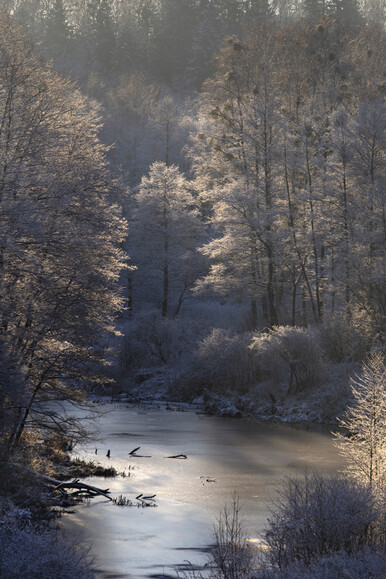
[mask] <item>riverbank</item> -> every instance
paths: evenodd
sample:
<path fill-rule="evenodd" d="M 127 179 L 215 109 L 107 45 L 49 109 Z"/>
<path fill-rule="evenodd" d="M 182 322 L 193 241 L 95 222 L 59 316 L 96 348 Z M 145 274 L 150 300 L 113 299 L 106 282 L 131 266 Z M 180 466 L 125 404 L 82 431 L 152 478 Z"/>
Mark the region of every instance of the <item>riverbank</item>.
<path fill-rule="evenodd" d="M 57 438 L 55 446 L 46 445 L 44 441 L 37 441 L 33 444 L 20 447 L 12 462 L 0 462 L 0 576 L 6 579 L 18 579 L 23 576 L 32 579 L 90 579 L 94 577 L 93 562 L 89 554 L 89 544 L 80 533 L 74 534 L 65 533 L 58 526 L 58 522 L 63 514 L 67 514 L 89 497 L 100 496 L 99 489 L 77 481 L 97 476 L 100 480 L 112 479 L 120 474 L 112 465 L 102 465 L 96 461 L 71 457 L 71 443 L 63 438 Z"/>
<path fill-rule="evenodd" d="M 148 403 L 168 405 L 189 405 L 194 409 L 205 414 L 231 418 L 252 417 L 268 422 L 337 424 L 337 420 L 344 412 L 350 400 L 349 379 L 357 367 L 353 364 L 338 364 L 330 367 L 321 383 L 294 394 L 288 393 L 288 386 L 284 384 L 260 383 L 241 394 L 228 389 L 205 387 L 199 395 L 184 388 L 178 388 L 173 371 L 163 367 L 142 369 L 121 384 L 121 390 L 113 395 L 113 399 L 135 404 Z"/>

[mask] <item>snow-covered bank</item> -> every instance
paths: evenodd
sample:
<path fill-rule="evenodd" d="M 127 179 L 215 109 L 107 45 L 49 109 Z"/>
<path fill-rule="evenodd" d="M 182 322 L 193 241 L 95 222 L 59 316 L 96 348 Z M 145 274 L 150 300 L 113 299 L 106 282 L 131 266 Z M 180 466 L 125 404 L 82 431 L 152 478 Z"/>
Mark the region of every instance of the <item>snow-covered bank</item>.
<path fill-rule="evenodd" d="M 127 386 L 117 395 L 116 399 L 132 403 L 153 403 L 167 406 L 177 410 L 188 408 L 211 415 L 236 418 L 245 417 L 254 417 L 266 421 L 290 423 L 317 423 L 336 424 L 338 416 L 342 414 L 350 399 L 350 394 L 348 386 L 352 365 L 341 364 L 331 368 L 328 379 L 319 386 L 295 395 L 287 395 L 285 385 L 281 384 L 277 385 L 273 394 L 271 385 L 266 383 L 259 384 L 242 395 L 228 389 L 223 392 L 208 388 L 201 394 L 197 396 L 192 395 L 183 388 L 181 392 L 176 385 L 174 372 L 168 368 L 162 367 L 141 370 L 132 378 Z"/>
<path fill-rule="evenodd" d="M 0 498 L 0 576 L 6 579 L 19 579 L 24 576 L 33 579 L 50 579 L 54 577 L 62 579 L 90 579 L 94 576 L 91 557 L 88 556 L 88 545 L 78 536 L 71 536 L 49 526 L 37 524 L 30 509 L 18 507 L 9 499 Z"/>
<path fill-rule="evenodd" d="M 283 326 L 256 332 L 240 332 L 214 328 L 205 330 L 198 340 L 191 337 L 182 321 L 162 322 L 156 327 L 146 328 L 147 341 L 131 339 L 122 345 L 126 352 L 132 352 L 131 361 L 119 375 L 119 389 L 114 393 L 136 402 L 147 400 L 200 403 L 206 413 L 224 416 L 255 416 L 265 420 L 288 422 L 309 422 L 332 423 L 343 413 L 350 399 L 349 381 L 360 369 L 365 352 L 358 352 L 356 336 L 345 341 L 338 336 L 333 344 L 328 328 L 306 328 Z M 167 355 L 156 355 L 148 343 L 151 337 L 158 344 L 165 344 L 165 330 L 169 331 L 167 343 L 169 347 Z"/>

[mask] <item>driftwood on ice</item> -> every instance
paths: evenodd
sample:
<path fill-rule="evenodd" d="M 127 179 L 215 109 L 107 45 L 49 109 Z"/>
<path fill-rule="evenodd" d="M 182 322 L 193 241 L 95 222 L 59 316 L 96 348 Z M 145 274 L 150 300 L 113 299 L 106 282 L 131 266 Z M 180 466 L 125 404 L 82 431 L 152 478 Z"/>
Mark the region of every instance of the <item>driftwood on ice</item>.
<path fill-rule="evenodd" d="M 75 493 L 71 494 L 77 496 L 85 494 L 91 497 L 96 496 L 103 496 L 109 500 L 113 500 L 108 494 L 110 489 L 101 489 L 83 482 L 79 481 L 79 479 L 75 479 L 72 481 L 67 481 L 63 482 L 43 474 L 39 474 L 39 477 L 43 478 L 48 484 L 54 487 L 53 490 L 61 491 L 67 489 L 75 489 Z"/>
<path fill-rule="evenodd" d="M 28 467 L 15 464 L 11 464 L 12 468 L 34 477 L 50 488 L 50 492 L 57 492 L 62 494 L 64 498 L 70 498 L 81 497 L 92 498 L 98 496 L 102 496 L 116 504 L 122 505 L 137 506 L 136 504 L 121 496 L 114 500 L 109 494 L 109 489 L 102 489 L 80 481 L 78 478 L 71 481 L 62 481 L 38 472 Z M 155 506 L 155 494 L 151 495 L 141 493 L 137 496 L 138 506 L 146 507 Z M 75 492 L 67 493 L 67 490 L 72 490 Z M 0 470 L 2 465 L 0 461 Z"/>
<path fill-rule="evenodd" d="M 81 482 L 77 479 L 74 479 L 73 481 L 61 483 L 55 487 L 55 490 L 66 489 L 77 489 L 76 492 L 72 493 L 72 496 L 76 495 L 85 494 L 91 497 L 96 496 L 103 496 L 111 501 L 113 499 L 106 493 L 109 493 L 109 489 L 100 489 L 97 487 L 89 485 L 85 483 Z"/>
<path fill-rule="evenodd" d="M 151 458 L 151 456 L 149 455 L 141 455 L 137 454 L 137 451 L 141 448 L 140 446 L 135 448 L 130 452 L 128 453 L 129 455 L 130 456 L 138 458 Z"/>

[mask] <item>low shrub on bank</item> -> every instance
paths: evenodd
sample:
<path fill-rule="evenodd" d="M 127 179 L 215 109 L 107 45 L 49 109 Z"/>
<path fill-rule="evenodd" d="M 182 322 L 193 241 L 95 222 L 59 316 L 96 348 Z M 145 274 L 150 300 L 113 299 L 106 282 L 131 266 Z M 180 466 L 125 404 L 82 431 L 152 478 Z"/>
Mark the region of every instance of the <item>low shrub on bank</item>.
<path fill-rule="evenodd" d="M 320 557 L 307 566 L 303 563 L 296 563 L 287 568 L 280 571 L 270 568 L 263 567 L 255 571 L 250 579 L 303 579 L 307 578 L 318 579 L 361 579 L 365 578 L 380 579 L 384 579 L 384 571 L 386 567 L 386 552 L 381 550 L 366 547 L 356 552 L 349 554 L 345 551 L 341 551 L 328 555 Z"/>
<path fill-rule="evenodd" d="M 2 499 L 0 503 L 0 578 L 5 579 L 18 579 L 22 578 L 35 579 L 91 579 L 94 575 L 92 568 L 92 561 L 88 553 L 88 548 L 77 537 L 69 536 L 47 526 L 33 524 L 33 518 L 29 510 L 16 508 L 10 500 Z"/>
<path fill-rule="evenodd" d="M 379 544 L 377 533 L 377 523 L 381 515 L 376 509 L 372 492 L 369 488 L 340 477 L 322 478 L 316 474 L 303 479 L 291 478 L 286 479 L 271 507 L 268 528 L 265 533 L 265 540 L 267 547 L 267 560 L 273 569 L 284 570 L 296 564 L 308 567 L 318 559 L 342 552 L 350 555 L 358 552 L 365 548 Z"/>
<path fill-rule="evenodd" d="M 211 390 L 225 392 L 228 390 L 242 392 L 255 380 L 254 369 L 248 347 L 250 339 L 250 333 L 236 334 L 221 328 L 214 328 L 198 345 L 195 355 L 197 368 L 199 368 L 198 374 L 201 374 L 201 381 L 205 382 Z"/>
<path fill-rule="evenodd" d="M 238 333 L 222 328 L 213 328 L 198 344 L 193 358 L 194 362 L 189 369 L 189 381 L 192 386 L 200 384 L 201 389 L 219 393 L 229 392 L 243 394 L 256 384 L 266 383 L 269 393 L 279 396 L 295 395 L 320 385 L 325 376 L 325 369 L 319 334 L 312 329 L 296 328 L 285 326 L 266 331 L 252 334 L 248 332 Z M 183 378 L 180 383 L 185 384 Z"/>
<path fill-rule="evenodd" d="M 346 312 L 341 312 L 328 316 L 320 327 L 321 343 L 326 356 L 331 362 L 335 363 L 348 362 L 348 361 L 360 363 L 364 358 L 368 352 L 370 352 L 378 341 L 382 341 L 380 336 L 376 329 L 369 313 L 363 310 L 351 312 L 349 316 Z"/>
<path fill-rule="evenodd" d="M 320 344 L 320 337 L 316 330 L 298 327 L 280 326 L 265 332 L 255 333 L 251 340 L 249 348 L 253 356 L 254 365 L 266 370 L 269 379 L 272 383 L 281 384 L 286 390 L 287 395 L 299 393 L 313 388 L 319 385 L 324 377 L 324 369 L 323 354 Z"/>
<path fill-rule="evenodd" d="M 225 505 L 213 528 L 214 545 L 208 556 L 208 561 L 204 568 L 208 570 L 202 573 L 192 565 L 188 564 L 187 568 L 177 575 L 183 579 L 248 579 L 252 577 L 254 566 L 254 552 L 248 540 L 246 529 L 242 518 L 240 505 L 237 496 L 235 495 L 230 505 Z"/>
<path fill-rule="evenodd" d="M 89 560 L 87 558 L 87 552 L 79 547 L 75 540 L 62 536 L 50 529 L 41 530 L 28 526 L 24 528 L 12 528 L 1 526 L 0 531 L 0 576 L 4 579 L 18 579 L 25 577 L 32 579 L 86 579 L 94 577 Z"/>

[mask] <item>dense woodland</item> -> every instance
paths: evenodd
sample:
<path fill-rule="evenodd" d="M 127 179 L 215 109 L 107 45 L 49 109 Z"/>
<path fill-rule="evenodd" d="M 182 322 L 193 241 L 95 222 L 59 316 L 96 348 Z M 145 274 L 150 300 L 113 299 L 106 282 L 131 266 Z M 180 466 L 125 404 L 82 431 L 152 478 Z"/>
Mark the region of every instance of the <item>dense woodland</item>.
<path fill-rule="evenodd" d="M 318 323 L 344 310 L 348 321 L 362 316 L 376 331 L 381 329 L 385 307 L 383 289 L 384 277 L 382 252 L 385 235 L 382 153 L 384 134 L 383 87 L 384 38 L 379 19 L 381 7 L 374 3 L 362 6 L 352 1 L 326 4 L 311 1 L 300 4 L 231 1 L 127 2 L 57 2 L 10 3 L 9 9 L 35 40 L 43 40 L 42 47 L 58 69 L 76 78 L 87 94 L 102 105 L 104 143 L 114 146 L 108 153 L 112 171 L 133 188 L 125 202 L 132 235 L 126 247 L 134 265 L 146 262 L 133 277 L 133 311 L 143 308 L 144 290 L 149 303 L 159 304 L 163 316 L 179 314 L 181 295 L 195 287 L 195 295 L 209 293 L 251 304 L 247 326 L 251 328 Z M 177 194 L 177 203 L 172 203 L 162 182 L 162 167 L 151 163 L 164 161 L 172 193 L 187 188 L 190 195 Z M 137 228 L 155 227 L 159 236 L 146 234 L 144 241 L 138 237 Z M 173 164 L 179 169 L 187 183 L 178 180 Z M 160 207 L 162 194 L 168 207 Z M 188 225 L 196 212 L 196 224 Z M 169 255 L 164 255 L 167 236 Z"/>
<path fill-rule="evenodd" d="M 347 375 L 369 352 L 382 348 L 385 316 L 385 280 L 384 71 L 385 49 L 382 5 L 375 2 L 360 4 L 353 0 L 325 3 L 307 0 L 302 3 L 224 0 L 49 2 L 3 2 L 2 28 L 1 159 L 2 183 L 2 311 L 4 374 L 17 383 L 26 399 L 21 410 L 11 402 L 9 452 L 18 443 L 28 422 L 48 422 L 35 403 L 68 396 L 77 398 L 83 385 L 114 384 L 113 389 L 151 395 L 155 375 L 173 397 L 191 400 L 200 395 L 241 395 L 266 404 L 274 412 L 276 401 L 316 391 L 326 399 L 325 417 L 344 409 L 347 399 Z M 99 363 L 110 368 L 99 374 Z"/>
<path fill-rule="evenodd" d="M 381 413 L 380 426 L 385 427 L 384 374 L 386 197 L 385 192 L 385 33 L 383 0 L 103 0 L 1 0 L 0 23 L 0 458 L 3 465 L 21 461 L 45 471 L 51 459 L 41 440 L 64 446 L 87 435 L 87 428 L 67 414 L 61 402 L 86 403 L 90 392 L 149 397 L 160 395 L 180 400 L 207 402 L 207 410 L 219 412 L 223 397 L 233 413 L 247 412 L 287 420 L 290 406 L 306 402 L 309 420 L 335 420 L 355 398 L 348 377 L 374 355 Z"/>

